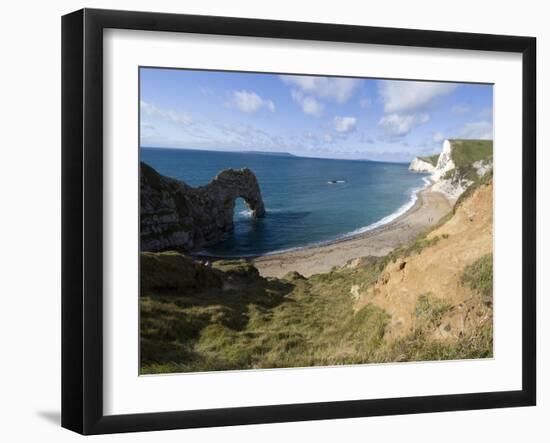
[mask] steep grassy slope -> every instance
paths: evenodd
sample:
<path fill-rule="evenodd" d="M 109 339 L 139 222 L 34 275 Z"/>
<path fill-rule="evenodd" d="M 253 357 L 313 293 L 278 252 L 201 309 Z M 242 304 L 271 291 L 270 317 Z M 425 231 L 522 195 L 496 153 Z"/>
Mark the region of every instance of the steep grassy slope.
<path fill-rule="evenodd" d="M 479 162 L 488 162 L 493 160 L 493 140 L 450 140 L 452 147 L 453 147 L 451 156 L 457 170 L 451 173 L 456 177 L 472 181 L 475 181 L 479 178 L 474 163 Z"/>
<path fill-rule="evenodd" d="M 452 158 L 457 168 L 473 164 L 476 161 L 492 159 L 493 151 L 493 144 L 492 140 L 465 140 L 450 140 L 451 144 L 453 147 Z"/>
<path fill-rule="evenodd" d="M 385 338 L 406 339 L 415 335 L 419 329 L 426 329 L 417 313 L 419 303 L 433 305 L 438 312 L 437 320 L 428 333 L 429 338 L 446 343 L 459 341 L 470 334 L 475 335 L 483 332 L 485 337 L 492 326 L 492 181 L 477 187 L 468 198 L 460 202 L 450 218 L 427 235 L 425 241 L 432 243 L 419 253 L 407 257 L 401 254 L 390 261 L 375 284 L 360 291 L 358 307 L 368 304 L 373 304 L 387 311 L 392 319 L 385 332 Z M 487 341 L 486 351 L 489 356 L 490 347 Z"/>
<path fill-rule="evenodd" d="M 327 274 L 320 274 L 307 279 L 293 272 L 282 279 L 264 279 L 245 261 L 215 263 L 212 268 L 196 264 L 176 253 L 142 254 L 143 268 L 160 270 L 154 262 L 158 262 L 178 275 L 192 273 L 207 283 L 202 289 L 192 288 L 187 279 L 180 282 L 171 279 L 165 288 L 148 284 L 142 286 L 141 309 L 142 372 L 159 372 L 221 370 L 226 369 L 283 367 L 358 363 L 374 359 L 373 353 L 383 342 L 384 329 L 389 319 L 382 309 L 372 306 L 366 306 L 358 311 L 354 309 L 354 297 L 350 294 L 351 282 L 357 280 L 374 282 L 379 270 L 374 261 L 364 265 Z"/>
<path fill-rule="evenodd" d="M 141 316 L 141 373 L 177 372 L 256 368 L 296 367 L 303 366 L 488 357 L 492 355 L 492 186 L 490 178 L 476 185 L 467 197 L 458 201 L 454 213 L 431 232 L 382 258 L 367 257 L 354 260 L 344 267 L 306 278 L 293 272 L 281 279 L 262 278 L 254 267 L 245 261 L 221 261 L 203 264 L 176 253 L 142 253 Z"/>

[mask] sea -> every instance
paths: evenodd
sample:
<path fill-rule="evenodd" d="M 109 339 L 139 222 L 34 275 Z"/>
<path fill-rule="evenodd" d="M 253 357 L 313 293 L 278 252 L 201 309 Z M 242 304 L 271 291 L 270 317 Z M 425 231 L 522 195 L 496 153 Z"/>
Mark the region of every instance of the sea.
<path fill-rule="evenodd" d="M 415 204 L 418 191 L 427 185 L 427 175 L 408 171 L 408 164 L 355 160 L 328 159 L 300 157 L 284 154 L 173 149 L 142 147 L 139 158 L 163 175 L 177 179 L 195 187 L 207 184 L 223 169 L 248 167 L 254 172 L 258 180 L 266 209 L 266 218 L 254 219 L 243 200 L 239 198 L 236 203 L 234 214 L 234 230 L 226 239 L 199 252 L 200 254 L 221 257 L 242 257 L 263 255 L 328 243 L 368 231 L 391 221 L 405 212 Z"/>

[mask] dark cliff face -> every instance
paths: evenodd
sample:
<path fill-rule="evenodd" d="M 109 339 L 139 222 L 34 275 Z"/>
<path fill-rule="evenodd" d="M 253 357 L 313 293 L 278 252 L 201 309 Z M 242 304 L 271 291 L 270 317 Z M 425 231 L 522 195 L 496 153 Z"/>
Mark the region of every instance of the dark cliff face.
<path fill-rule="evenodd" d="M 246 168 L 240 169 L 227 169 L 220 172 L 208 185 L 194 188 L 182 182 L 161 175 L 142 161 L 140 168 L 140 233 L 141 251 L 156 251 L 170 249 L 177 249 L 190 252 L 221 241 L 225 234 L 233 230 L 233 215 L 236 197 L 243 198 L 255 217 L 264 217 L 265 209 L 257 179 L 252 171 Z"/>

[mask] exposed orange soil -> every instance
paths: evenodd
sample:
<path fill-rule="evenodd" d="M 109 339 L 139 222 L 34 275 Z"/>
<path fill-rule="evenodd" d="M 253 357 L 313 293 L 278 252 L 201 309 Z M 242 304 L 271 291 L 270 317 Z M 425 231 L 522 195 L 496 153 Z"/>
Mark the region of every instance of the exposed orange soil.
<path fill-rule="evenodd" d="M 492 317 L 492 309 L 484 305 L 467 285 L 462 284 L 461 277 L 465 268 L 483 256 L 492 252 L 493 238 L 493 183 L 476 190 L 471 197 L 458 207 L 454 215 L 446 222 L 428 235 L 428 240 L 438 236 L 439 240 L 436 244 L 425 248 L 420 253 L 389 263 L 373 287 L 363 290 L 360 286 L 354 285 L 351 291 L 358 309 L 368 303 L 372 303 L 386 310 L 393 317 L 386 333 L 386 338 L 397 338 L 412 332 L 418 320 L 414 312 L 420 295 L 429 293 L 453 306 L 433 334 L 434 339 L 456 339 L 468 329 L 477 327 Z"/>

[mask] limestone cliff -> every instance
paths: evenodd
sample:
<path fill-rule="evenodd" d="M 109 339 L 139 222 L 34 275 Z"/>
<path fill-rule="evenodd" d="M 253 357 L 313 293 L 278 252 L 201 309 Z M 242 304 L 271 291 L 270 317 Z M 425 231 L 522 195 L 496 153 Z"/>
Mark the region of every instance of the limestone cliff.
<path fill-rule="evenodd" d="M 422 157 L 415 157 L 409 166 L 409 170 L 416 172 L 430 173 L 434 171 L 435 167 L 431 162 L 426 159 Z"/>
<path fill-rule="evenodd" d="M 444 140 L 442 150 L 440 154 L 432 175 L 432 180 L 436 181 L 440 180 L 448 171 L 455 169 L 455 165 L 452 156 L 452 149 L 450 140 Z"/>
<path fill-rule="evenodd" d="M 236 199 L 242 197 L 252 212 L 253 217 L 264 217 L 265 210 L 258 182 L 253 172 L 249 168 L 223 170 L 207 185 L 195 188 L 175 179 L 163 176 L 142 161 L 140 168 L 140 238 L 142 251 L 156 251 L 170 249 L 177 249 L 189 252 L 221 241 L 227 233 L 233 230 L 233 215 Z"/>
<path fill-rule="evenodd" d="M 415 158 L 411 163 L 409 169 L 417 172 L 431 172 L 430 178 L 433 183 L 433 189 L 446 194 L 449 198 L 454 199 L 458 198 L 464 191 L 487 172 L 492 169 L 492 141 L 488 140 L 444 140 L 441 153 L 437 156 L 428 157 L 431 159 L 437 158 L 435 165 L 431 169 L 423 164 L 426 163 L 430 164 L 420 157 Z"/>

